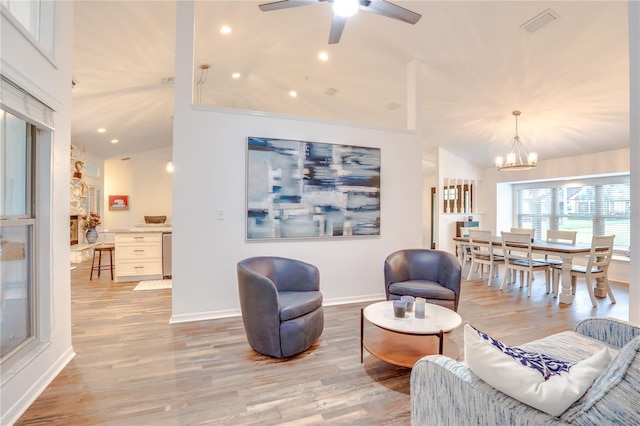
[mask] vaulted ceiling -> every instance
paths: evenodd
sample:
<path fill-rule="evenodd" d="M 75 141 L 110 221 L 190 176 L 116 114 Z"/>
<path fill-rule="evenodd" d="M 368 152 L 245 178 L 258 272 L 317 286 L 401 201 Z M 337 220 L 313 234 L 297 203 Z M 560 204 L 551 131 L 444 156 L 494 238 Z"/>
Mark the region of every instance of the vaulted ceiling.
<path fill-rule="evenodd" d="M 263 13 L 255 1 L 197 1 L 196 6 L 196 42 L 194 72 L 196 102 L 201 104 L 321 118 L 382 127 L 406 129 L 408 109 L 416 107 L 419 133 L 424 143 L 425 158 L 431 158 L 437 145 L 482 167 L 491 167 L 494 155 L 503 154 L 510 146 L 515 129 L 513 110 L 522 111 L 517 127 L 526 149 L 538 152 L 540 160 L 629 147 L 628 21 L 626 1 L 568 1 L 558 2 L 536 1 L 398 1 L 394 3 L 423 15 L 415 26 L 363 11 L 348 19 L 340 44 L 327 44 L 333 11 L 327 2 Z M 72 142 L 106 159 L 172 145 L 173 76 L 175 49 L 175 1 L 77 1 L 74 40 Z M 547 10 L 557 18 L 532 33 L 521 25 Z M 417 103 L 411 103 L 407 87 L 415 87 Z M 223 24 L 231 28 L 229 35 L 219 33 Z M 328 53 L 327 62 L 317 59 L 321 51 Z M 410 69 L 416 69 L 416 78 L 407 77 Z M 108 129 L 103 135 L 95 132 L 100 127 Z M 289 95 L 291 89 L 299 94 L 295 99 Z"/>

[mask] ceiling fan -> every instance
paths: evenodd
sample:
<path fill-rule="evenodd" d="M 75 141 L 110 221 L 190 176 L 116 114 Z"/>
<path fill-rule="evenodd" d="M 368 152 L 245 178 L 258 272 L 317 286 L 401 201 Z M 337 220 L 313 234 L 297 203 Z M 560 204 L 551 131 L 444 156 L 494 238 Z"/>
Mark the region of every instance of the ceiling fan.
<path fill-rule="evenodd" d="M 269 11 L 289 8 L 325 2 L 333 4 L 333 14 L 331 28 L 329 38 L 329 44 L 335 44 L 339 42 L 346 23 L 349 16 L 355 14 L 359 9 L 398 20 L 406 23 L 415 24 L 421 18 L 420 14 L 411 11 L 384 0 L 281 0 L 273 2 L 259 5 L 259 8 L 263 11 Z"/>

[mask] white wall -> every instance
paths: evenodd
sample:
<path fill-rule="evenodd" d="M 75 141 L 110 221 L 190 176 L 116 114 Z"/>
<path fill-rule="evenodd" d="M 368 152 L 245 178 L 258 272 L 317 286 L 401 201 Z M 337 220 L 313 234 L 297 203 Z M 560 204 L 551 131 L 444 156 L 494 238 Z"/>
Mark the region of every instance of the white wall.
<path fill-rule="evenodd" d="M 577 177 L 582 177 L 621 173 L 629 173 L 630 169 L 629 156 L 629 148 L 591 154 L 546 160 L 542 159 L 536 168 L 528 171 L 508 172 L 501 172 L 494 168 L 488 168 L 483 171 L 484 179 L 484 192 L 483 196 L 488 206 L 497 206 L 497 208 L 488 208 L 485 212 L 485 218 L 486 226 L 494 233 L 508 229 L 512 224 L 512 220 L 506 217 L 513 218 L 513 212 L 510 193 L 512 184 L 527 181 L 569 179 Z M 500 208 L 507 205 L 509 208 Z"/>
<path fill-rule="evenodd" d="M 130 155 L 128 160 L 110 159 L 105 161 L 105 175 L 104 198 L 105 211 L 103 229 L 118 228 L 129 228 L 144 222 L 144 215 L 167 215 L 167 224 L 172 223 L 172 174 L 167 172 L 165 167 L 167 162 L 172 158 L 172 148 L 169 147 Z M 108 211 L 108 195 L 129 195 L 129 211 Z"/>
<path fill-rule="evenodd" d="M 41 254 L 38 281 L 43 284 L 39 297 L 42 302 L 39 310 L 40 318 L 46 325 L 37 332 L 47 340 L 24 365 L 11 369 L 2 369 L 2 384 L 0 390 L 0 424 L 12 424 L 28 407 L 71 359 L 74 355 L 71 343 L 70 294 L 69 216 L 70 212 L 69 182 L 70 130 L 71 96 L 72 26 L 67 23 L 73 22 L 73 2 L 56 2 L 57 14 L 55 29 L 55 65 L 38 50 L 2 15 L 0 26 L 1 32 L 0 61 L 2 73 L 47 104 L 55 111 L 54 116 L 55 129 L 49 155 L 40 165 L 50 172 L 38 177 L 39 194 L 38 211 L 42 213 L 37 222 L 39 235 L 38 250 Z"/>
<path fill-rule="evenodd" d="M 483 169 L 439 147 L 438 154 L 438 163 L 437 167 L 438 181 L 437 189 L 438 209 L 438 218 L 437 249 L 447 251 L 455 254 L 455 244 L 452 239 L 456 234 L 456 221 L 467 221 L 469 216 L 473 216 L 473 221 L 479 221 L 482 228 L 485 229 L 485 218 L 484 212 L 487 205 L 484 201 L 484 182 L 482 182 L 483 174 Z M 444 213 L 444 202 L 442 194 L 442 189 L 446 183 L 446 179 L 472 180 L 476 182 L 475 199 L 473 203 L 474 209 L 473 213 Z"/>
<path fill-rule="evenodd" d="M 630 140 L 631 188 L 640 188 L 640 2 L 634 1 L 628 1 L 629 25 L 629 54 L 630 96 Z M 640 191 L 636 190 L 631 193 L 631 228 L 636 232 L 632 232 L 631 243 L 630 282 L 629 304 L 630 320 L 640 324 Z"/>
<path fill-rule="evenodd" d="M 383 263 L 386 256 L 396 249 L 420 246 L 422 192 L 421 177 L 421 148 L 413 132 L 389 131 L 292 117 L 191 107 L 193 4 L 179 1 L 178 8 L 173 155 L 175 167 L 173 183 L 174 214 L 173 261 L 173 321 L 184 321 L 239 313 L 236 271 L 236 263 L 243 258 L 259 255 L 272 255 L 296 258 L 317 265 L 321 275 L 321 287 L 326 303 L 336 303 L 383 297 Z M 245 170 L 246 140 L 247 136 L 270 137 L 375 147 L 381 148 L 381 237 L 294 241 L 245 242 Z M 218 208 L 224 211 L 225 220 L 215 220 Z"/>

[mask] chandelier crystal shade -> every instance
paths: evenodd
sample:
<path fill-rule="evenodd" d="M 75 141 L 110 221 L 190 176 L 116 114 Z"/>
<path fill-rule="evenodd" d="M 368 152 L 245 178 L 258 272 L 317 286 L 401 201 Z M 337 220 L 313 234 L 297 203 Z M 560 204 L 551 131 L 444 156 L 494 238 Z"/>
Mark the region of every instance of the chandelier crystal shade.
<path fill-rule="evenodd" d="M 501 171 L 514 171 L 535 169 L 537 162 L 537 153 L 533 152 L 529 153 L 523 148 L 518 133 L 517 119 L 521 112 L 519 111 L 513 111 L 513 115 L 515 116 L 516 124 L 516 130 L 513 143 L 506 157 L 500 156 L 496 156 L 495 161 L 496 167 Z"/>

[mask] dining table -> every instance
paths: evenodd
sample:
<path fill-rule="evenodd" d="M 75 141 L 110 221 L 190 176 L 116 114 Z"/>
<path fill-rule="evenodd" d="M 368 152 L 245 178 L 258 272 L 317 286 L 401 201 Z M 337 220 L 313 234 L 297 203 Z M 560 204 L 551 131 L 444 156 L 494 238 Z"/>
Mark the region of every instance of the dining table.
<path fill-rule="evenodd" d="M 580 256 L 589 256 L 591 248 L 590 244 L 575 244 L 555 242 L 533 239 L 531 245 L 532 253 L 555 256 L 561 259 L 562 262 L 560 266 L 562 271 L 561 290 L 558 299 L 560 303 L 567 304 L 573 303 L 574 296 L 571 289 L 571 271 L 573 259 Z M 453 237 L 457 247 L 458 256 L 462 265 L 464 263 L 464 246 L 469 244 L 469 237 Z M 594 290 L 594 294 L 599 297 L 605 297 L 606 291 L 604 285 L 598 282 Z M 502 249 L 502 240 L 500 236 L 492 236 L 491 244 Z M 478 240 L 478 242 L 487 242 Z"/>

